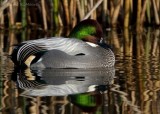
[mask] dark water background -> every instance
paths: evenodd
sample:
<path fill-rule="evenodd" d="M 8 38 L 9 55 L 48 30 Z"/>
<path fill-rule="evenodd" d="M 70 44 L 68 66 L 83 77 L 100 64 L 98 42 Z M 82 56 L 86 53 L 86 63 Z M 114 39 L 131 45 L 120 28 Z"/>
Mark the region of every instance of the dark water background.
<path fill-rule="evenodd" d="M 147 28 L 141 33 L 137 34 L 133 31 L 127 30 L 129 29 L 119 31 L 117 30 L 112 30 L 105 33 L 106 42 L 110 45 L 114 52 L 116 57 L 116 63 L 114 68 L 100 69 L 89 69 L 77 70 L 73 69 L 57 70 L 35 70 L 31 71 L 30 69 L 23 70 L 15 69 L 13 64 L 9 57 L 14 45 L 26 40 L 34 39 L 53 36 L 65 36 L 70 32 L 65 29 L 61 29 L 55 32 L 52 31 L 44 32 L 40 30 L 30 30 L 32 29 L 20 30 L 0 31 L 0 103 L 0 114 L 89 114 L 142 114 L 160 114 L 160 43 L 160 29 Z"/>

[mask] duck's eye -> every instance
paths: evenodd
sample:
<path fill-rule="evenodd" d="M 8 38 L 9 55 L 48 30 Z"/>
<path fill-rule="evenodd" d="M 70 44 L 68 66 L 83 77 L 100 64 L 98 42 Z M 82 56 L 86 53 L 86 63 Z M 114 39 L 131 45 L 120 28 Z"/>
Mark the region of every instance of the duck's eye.
<path fill-rule="evenodd" d="M 79 53 L 74 56 L 84 56 L 86 54 L 82 53 Z"/>

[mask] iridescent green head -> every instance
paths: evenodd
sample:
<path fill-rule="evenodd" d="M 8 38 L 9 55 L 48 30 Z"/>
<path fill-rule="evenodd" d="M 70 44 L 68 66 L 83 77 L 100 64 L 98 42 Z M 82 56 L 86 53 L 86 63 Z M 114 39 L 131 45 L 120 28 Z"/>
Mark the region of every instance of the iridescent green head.
<path fill-rule="evenodd" d="M 81 39 L 81 40 L 90 42 L 94 43 L 98 43 L 102 37 L 103 36 L 103 32 L 101 27 L 99 23 L 95 20 L 91 19 L 86 19 L 88 20 L 84 20 L 80 22 L 80 23 L 75 26 L 71 32 L 68 37 L 73 38 Z"/>

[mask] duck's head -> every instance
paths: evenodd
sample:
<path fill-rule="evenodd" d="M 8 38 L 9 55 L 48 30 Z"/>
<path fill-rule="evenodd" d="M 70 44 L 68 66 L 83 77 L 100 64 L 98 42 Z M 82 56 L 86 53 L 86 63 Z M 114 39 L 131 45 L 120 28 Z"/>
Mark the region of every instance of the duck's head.
<path fill-rule="evenodd" d="M 91 42 L 97 44 L 99 43 L 103 35 L 103 31 L 100 25 L 96 20 L 91 19 L 87 19 L 80 22 L 80 23 L 75 26 L 71 32 L 68 37 L 73 38 L 81 39 L 82 40 L 87 42 Z"/>

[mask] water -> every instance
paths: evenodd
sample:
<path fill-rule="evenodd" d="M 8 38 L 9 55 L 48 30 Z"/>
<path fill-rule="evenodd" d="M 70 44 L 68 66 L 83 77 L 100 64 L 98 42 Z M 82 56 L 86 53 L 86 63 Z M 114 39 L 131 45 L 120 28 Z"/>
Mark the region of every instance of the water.
<path fill-rule="evenodd" d="M 9 55 L 13 49 L 12 45 L 17 44 L 25 40 L 53 36 L 65 36 L 68 32 L 62 30 L 55 34 L 51 31 L 45 32 L 38 30 L 21 30 L 1 31 L 0 34 L 0 100 L 0 114 L 85 114 L 130 114 L 160 114 L 160 41 L 160 30 L 147 28 L 149 29 L 144 29 L 144 32 L 140 34 L 136 34 L 132 31 L 126 30 L 118 31 L 110 31 L 105 34 L 106 40 L 113 50 L 116 56 L 116 63 L 114 68 L 102 69 L 78 70 L 74 69 L 44 70 L 33 70 L 27 69 L 25 70 L 15 69 L 13 64 L 9 57 Z"/>

